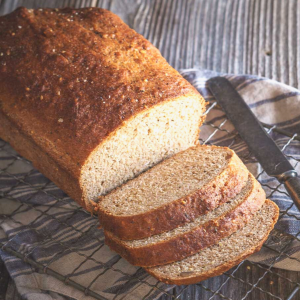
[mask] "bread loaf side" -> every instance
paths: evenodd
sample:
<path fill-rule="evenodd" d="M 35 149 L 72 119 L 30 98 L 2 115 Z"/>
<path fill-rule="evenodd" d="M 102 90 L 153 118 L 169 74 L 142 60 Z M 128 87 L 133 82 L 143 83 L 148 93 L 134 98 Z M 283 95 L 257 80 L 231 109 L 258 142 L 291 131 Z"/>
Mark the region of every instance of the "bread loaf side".
<path fill-rule="evenodd" d="M 167 157 L 197 143 L 200 126 L 204 119 L 205 102 L 198 92 L 169 65 L 154 46 L 126 25 L 114 13 L 98 8 L 72 9 L 45 9 L 29 10 L 25 8 L 19 8 L 11 14 L 1 17 L 0 28 L 0 90 L 1 94 L 0 111 L 0 137 L 8 142 L 22 155 L 33 162 L 35 166 L 81 205 L 89 207 L 89 202 L 106 193 Z"/>

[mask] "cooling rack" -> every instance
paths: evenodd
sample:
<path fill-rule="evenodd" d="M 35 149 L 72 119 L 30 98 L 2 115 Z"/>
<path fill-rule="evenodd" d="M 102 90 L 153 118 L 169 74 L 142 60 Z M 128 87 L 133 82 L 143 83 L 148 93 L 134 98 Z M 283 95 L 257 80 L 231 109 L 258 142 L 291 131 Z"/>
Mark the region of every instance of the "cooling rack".
<path fill-rule="evenodd" d="M 263 248 L 274 253 L 267 266 L 253 262 L 245 261 L 222 275 L 199 283 L 192 286 L 170 286 L 157 281 L 149 275 L 141 268 L 129 267 L 130 272 L 126 272 L 126 262 L 113 252 L 107 259 L 108 250 L 104 243 L 102 230 L 98 229 L 97 217 L 90 215 L 69 198 L 40 173 L 32 167 L 31 163 L 19 155 L 5 142 L 1 140 L 0 149 L 1 167 L 0 172 L 1 200 L 10 201 L 12 207 L 10 212 L 0 216 L 3 222 L 8 222 L 16 228 L 7 239 L 0 242 L 1 250 L 20 259 L 32 267 L 36 272 L 48 274 L 96 299 L 121 299 L 131 292 L 131 288 L 135 286 L 148 290 L 142 299 L 153 299 L 156 295 L 160 300 L 179 299 L 194 299 L 191 290 L 206 299 L 300 299 L 298 292 L 300 285 L 296 277 L 287 277 L 279 270 L 271 267 L 284 257 L 300 263 L 289 251 L 289 247 L 292 243 L 297 242 L 299 232 L 292 235 L 285 235 L 282 240 L 283 233 L 275 229 Z M 210 144 L 216 134 L 221 131 L 230 147 L 239 152 L 235 147 L 239 138 L 235 130 L 229 131 L 224 125 L 228 121 L 225 115 L 212 123 L 208 115 L 220 109 L 213 102 L 207 110 L 208 118 L 204 125 L 206 136 L 200 138 L 201 143 Z M 263 124 L 270 134 L 275 134 L 282 149 L 286 152 L 290 146 L 300 141 L 298 136 L 283 129 Z M 78 256 L 78 263 L 74 265 L 71 272 L 67 274 L 58 273 L 56 263 L 65 255 L 72 253 Z M 271 200 L 275 193 L 287 195 L 281 185 L 277 182 L 275 186 L 261 179 L 263 169 L 257 177 L 262 184 Z M 122 285 L 113 286 L 111 291 L 109 285 L 101 286 L 101 282 L 107 272 L 115 272 L 119 274 Z M 96 270 L 87 285 L 78 280 L 78 273 L 89 264 Z M 33 232 L 42 239 L 30 242 L 30 246 L 24 247 L 18 246 L 28 231 Z M 44 259 L 37 259 L 39 253 L 54 245 L 59 248 L 52 257 Z M 57 239 L 55 227 L 63 227 L 73 239 Z M 287 216 L 300 220 L 292 210 L 292 202 L 286 209 L 281 211 L 280 218 Z M 93 245 L 90 251 L 81 248 L 82 241 L 87 239 L 93 240 Z M 30 215 L 34 215 L 33 219 L 20 221 L 18 216 L 25 211 Z M 280 294 L 274 294 L 273 289 L 274 284 L 281 284 L 284 288 Z M 246 162 L 255 161 L 250 152 L 241 159 Z M 50 222 L 54 230 L 47 231 L 40 223 Z M 48 200 L 44 203 L 37 203 L 41 192 Z M 84 227 L 75 222 L 81 216 L 84 215 Z M 232 293 L 232 286 L 239 291 L 237 298 Z M 289 159 L 297 163 L 298 159 L 289 155 Z M 105 258 L 100 257 L 105 248 Z"/>
<path fill-rule="evenodd" d="M 174 287 L 159 282 L 147 275 L 143 269 L 130 266 L 116 254 L 110 252 L 105 245 L 102 231 L 98 229 L 98 223 L 96 217 L 90 215 L 70 199 L 51 182 L 32 167 L 31 163 L 19 155 L 5 141 L 0 141 L 0 204 L 5 201 L 10 203 L 10 208 L 5 208 L 0 205 L 0 225 L 8 221 L 14 229 L 9 232 L 8 239 L 0 239 L 0 247 L 1 251 L 24 262 L 39 274 L 48 274 L 52 277 L 79 290 L 96 299 L 127 299 L 133 288 L 145 289 L 147 292 L 142 299 L 150 299 L 157 298 L 161 300 L 182 299 L 230 299 L 234 300 L 247 299 L 255 300 L 260 299 L 300 299 L 299 272 L 284 271 L 273 267 L 284 258 L 288 258 L 292 264 L 300 263 L 299 259 L 295 258 L 290 250 L 290 245 L 299 242 L 299 232 L 295 231 L 292 235 L 287 235 L 275 229 L 261 250 L 274 253 L 266 265 L 254 262 L 244 261 L 221 276 L 216 277 L 194 285 Z M 222 132 L 226 145 L 232 148 L 239 154 L 239 148 L 236 147 L 239 137 L 235 130 L 227 130 L 228 119 L 223 116 L 216 120 L 208 120 L 203 126 L 210 133 L 205 136 L 200 136 L 201 143 L 210 144 L 215 144 L 214 137 Z M 295 133 L 284 128 L 263 124 L 284 152 L 288 153 L 289 147 L 300 142 L 300 137 Z M 275 181 L 271 181 L 261 169 L 257 178 L 261 183 L 270 199 L 275 200 L 282 195 L 287 196 L 282 184 Z M 76 255 L 78 262 L 69 273 L 57 272 L 57 263 L 62 259 L 71 255 Z M 67 6 L 74 2 L 74 7 L 85 6 L 104 6 L 104 1 L 90 1 L 85 1 L 52 1 L 51 7 Z M 290 201 L 285 208 L 280 211 L 280 219 L 288 217 L 300 222 L 299 215 L 295 214 L 293 205 Z M 79 280 L 81 272 L 87 265 L 94 271 L 88 283 Z M 108 273 L 115 273 L 122 284 L 113 285 L 103 281 Z M 59 248 L 53 255 L 44 259 L 38 259 L 41 252 L 52 247 Z M 30 245 L 21 242 L 26 238 L 26 232 L 34 233 L 39 239 L 31 241 Z M 256 164 L 255 158 L 250 153 L 240 156 L 244 162 Z M 61 226 L 68 233 L 67 237 L 58 238 L 55 229 Z M 213 102 L 207 111 L 208 115 L 220 109 Z M 299 162 L 299 158 L 287 154 L 288 159 L 295 165 Z M 88 239 L 94 243 L 87 249 L 81 247 Z M 49 230 L 45 230 L 43 222 L 49 222 L 53 227 Z M 28 213 L 30 220 L 24 220 L 20 217 L 24 212 Z M 1 4 L 11 7 L 13 1 L 2 1 Z M 44 203 L 39 203 L 39 198 L 46 199 Z M 84 219 L 84 225 L 75 221 Z M 2 12 L 9 8 L 1 6 Z M 21 244 L 25 247 L 17 247 Z M 40 6 L 45 2 L 41 1 Z"/>

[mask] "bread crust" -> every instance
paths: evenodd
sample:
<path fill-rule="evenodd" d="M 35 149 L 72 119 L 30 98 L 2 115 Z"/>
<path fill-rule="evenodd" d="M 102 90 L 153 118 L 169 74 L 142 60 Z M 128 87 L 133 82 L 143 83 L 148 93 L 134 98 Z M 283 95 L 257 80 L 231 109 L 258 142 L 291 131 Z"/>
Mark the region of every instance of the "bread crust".
<path fill-rule="evenodd" d="M 204 274 L 199 274 L 194 276 L 190 276 L 183 278 L 178 279 L 165 277 L 156 274 L 149 268 L 144 268 L 148 273 L 160 281 L 170 284 L 180 285 L 187 284 L 194 284 L 212 277 L 220 275 L 227 271 L 244 260 L 249 256 L 259 251 L 264 243 L 267 239 L 270 233 L 277 221 L 279 216 L 279 209 L 276 204 L 271 201 L 267 199 L 266 202 L 276 207 L 276 213 L 272 216 L 273 222 L 263 239 L 257 244 L 248 249 L 243 254 L 224 264 L 216 267 L 210 270 Z"/>
<path fill-rule="evenodd" d="M 186 257 L 194 254 L 205 248 L 214 244 L 238 230 L 242 228 L 262 206 L 265 200 L 265 193 L 259 183 L 250 174 L 253 183 L 253 187 L 248 193 L 240 204 L 232 210 L 215 219 L 209 221 L 197 227 L 190 231 L 177 236 L 168 240 L 157 243 L 139 247 L 131 247 L 125 244 L 119 239 L 109 232 L 105 231 L 105 243 L 114 251 L 115 251 L 132 264 L 138 266 L 147 267 L 161 265 L 181 260 Z"/>
<path fill-rule="evenodd" d="M 204 100 L 193 86 L 169 65 L 153 45 L 121 21 L 119 17 L 108 11 L 100 8 L 65 9 L 41 9 L 31 10 L 21 7 L 8 15 L 0 17 L 0 91 L 1 95 L 0 110 L 8 121 L 10 128 L 20 132 L 20 137 L 14 141 L 14 137 L 1 133 L 1 138 L 12 143 L 13 147 L 17 148 L 23 156 L 31 160 L 35 166 L 80 204 L 84 204 L 83 187 L 80 183 L 81 171 L 92 152 L 135 116 L 149 110 L 158 105 L 184 97 L 194 97 L 204 104 Z M 0 121 L 0 132 L 4 132 L 8 125 Z M 19 144 L 18 140 L 21 136 L 29 142 L 24 144 Z M 41 156 L 51 160 L 51 164 L 39 160 Z M 32 149 L 36 149 L 37 156 L 31 155 Z M 68 187 L 70 179 L 72 188 Z"/>
<path fill-rule="evenodd" d="M 67 172 L 54 160 L 44 151 L 25 135 L 10 120 L 0 111 L 1 126 L 0 127 L 0 134 L 1 138 L 11 144 L 11 145 L 19 154 L 32 162 L 35 168 L 45 175 L 72 198 L 77 200 L 77 203 L 83 207 L 83 208 L 87 209 L 85 203 L 82 199 L 81 194 L 82 192 L 78 184 L 78 181 Z"/>
<path fill-rule="evenodd" d="M 113 215 L 98 206 L 98 214 L 100 223 L 104 229 L 111 232 L 120 239 L 127 240 L 141 239 L 173 229 L 186 223 L 192 221 L 199 216 L 212 210 L 232 198 L 239 193 L 244 186 L 248 178 L 248 170 L 234 152 L 227 148 L 231 153 L 231 157 L 227 167 L 209 183 L 200 189 L 187 196 L 147 212 L 135 215 L 123 216 Z"/>

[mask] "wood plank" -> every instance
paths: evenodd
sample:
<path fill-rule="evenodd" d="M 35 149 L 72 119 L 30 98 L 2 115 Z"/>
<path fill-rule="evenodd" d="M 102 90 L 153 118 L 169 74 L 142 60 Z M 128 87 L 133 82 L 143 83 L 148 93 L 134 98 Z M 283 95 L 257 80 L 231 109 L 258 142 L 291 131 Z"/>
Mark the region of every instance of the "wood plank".
<path fill-rule="evenodd" d="M 299 49 L 300 45 L 298 32 L 299 32 L 300 0 L 287 1 L 273 0 L 245 0 L 235 1 L 231 0 L 191 1 L 178 0 L 172 2 L 173 9 L 168 9 L 166 14 L 165 9 L 157 10 L 157 1 L 145 3 L 151 19 L 143 19 L 147 26 L 134 26 L 136 30 L 147 37 L 158 47 L 169 62 L 176 68 L 183 68 L 198 67 L 222 72 L 256 74 L 260 76 L 267 76 L 299 88 L 299 66 L 300 60 Z M 172 22 L 172 27 L 167 20 L 158 23 L 154 27 L 152 21 L 160 18 L 162 16 Z M 137 19 L 141 20 L 142 9 L 136 15 Z M 172 45 L 168 52 L 164 50 L 169 47 L 165 44 Z M 161 32 L 158 40 L 156 32 Z M 157 26 L 161 27 L 160 31 Z"/>
<path fill-rule="evenodd" d="M 209 0 L 98 0 L 6 0 L 1 0 L 0 14 L 6 14 L 21 5 L 31 8 L 40 6 L 55 7 L 73 6 L 74 7 L 97 6 L 109 9 L 120 16 L 127 24 L 143 35 L 159 48 L 163 55 L 175 69 L 186 68 L 199 68 L 210 69 L 226 73 L 245 74 L 255 74 L 272 78 L 300 88 L 300 0 Z M 247 296 L 250 286 L 233 279 L 226 281 L 227 276 L 222 276 L 203 282 L 205 288 L 195 285 L 188 287 L 177 287 L 172 294 L 176 296 L 182 291 L 181 299 L 210 299 L 213 294 L 209 289 L 216 291 L 226 280 L 225 284 L 219 292 L 230 299 L 242 299 L 246 294 L 248 299 L 256 300 L 275 299 L 273 295 L 285 299 L 295 286 L 281 276 L 300 283 L 300 272 L 291 272 L 283 270 L 273 270 L 280 275 L 271 273 L 245 262 L 238 269 L 234 275 L 241 280 L 247 282 L 258 283 L 258 287 L 268 293 L 255 289 Z M 11 283 L 9 287 L 10 295 L 16 295 L 15 287 Z M 0 274 L 5 274 L 5 267 L 0 263 Z M 217 294 L 212 299 L 222 299 L 222 296 Z M 173 299 L 163 295 L 160 300 Z M 300 299 L 299 291 L 293 299 Z M 0 285 L 0 290 L 8 284 Z M 3 275 L 5 283 L 8 277 Z"/>

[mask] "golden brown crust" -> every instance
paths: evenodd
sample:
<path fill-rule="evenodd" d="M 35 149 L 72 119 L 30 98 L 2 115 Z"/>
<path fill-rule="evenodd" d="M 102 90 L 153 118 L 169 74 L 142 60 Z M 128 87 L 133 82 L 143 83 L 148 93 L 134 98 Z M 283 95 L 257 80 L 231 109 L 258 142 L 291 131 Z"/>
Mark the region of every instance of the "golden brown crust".
<path fill-rule="evenodd" d="M 82 167 L 93 150 L 136 115 L 162 103 L 184 96 L 192 96 L 205 103 L 199 93 L 170 66 L 151 43 L 122 22 L 119 17 L 106 10 L 98 8 L 70 9 L 42 9 L 30 10 L 21 7 L 8 15 L 0 17 L 0 110 L 7 118 L 11 127 L 19 131 L 22 138 L 28 139 L 28 147 L 37 148 L 40 154 L 44 153 L 59 170 L 55 176 L 51 165 L 38 161 L 39 157 L 30 156 L 30 149 L 25 149 L 25 145 L 20 145 L 17 140 L 12 144 L 27 158 L 33 161 L 34 165 L 82 205 L 82 189 L 75 185 L 80 185 L 79 178 Z M 61 171 L 68 173 L 62 176 L 71 178 L 72 188 L 67 185 L 68 180 L 59 178 Z M 8 141 L 9 135 L 0 135 Z M 50 171 L 46 171 L 49 165 Z"/>
<path fill-rule="evenodd" d="M 271 201 L 267 199 L 266 202 L 271 203 L 276 209 L 276 214 L 273 215 L 273 222 L 268 231 L 262 240 L 256 245 L 248 249 L 243 254 L 228 262 L 222 265 L 216 267 L 210 270 L 204 274 L 200 274 L 183 278 L 173 278 L 163 277 L 158 275 L 150 269 L 145 268 L 146 271 L 160 281 L 170 284 L 182 285 L 185 284 L 194 284 L 198 282 L 203 281 L 209 278 L 220 275 L 230 269 L 244 260 L 249 256 L 260 250 L 263 244 L 267 239 L 270 233 L 277 221 L 279 214 L 279 209 L 276 204 Z"/>
<path fill-rule="evenodd" d="M 114 251 L 115 251 L 132 264 L 137 266 L 148 267 L 166 264 L 180 260 L 216 243 L 220 240 L 228 236 L 234 232 L 242 228 L 262 206 L 265 200 L 265 193 L 258 182 L 253 178 L 254 185 L 252 190 L 245 196 L 245 200 L 232 210 L 224 214 L 217 219 L 211 220 L 201 225 L 194 229 L 179 236 L 154 244 L 138 247 L 131 247 L 125 244 L 120 240 L 116 238 L 110 233 L 105 231 L 105 243 Z"/>
<path fill-rule="evenodd" d="M 63 169 L 45 152 L 33 142 L 24 135 L 22 133 L 0 110 L 1 127 L 0 125 L 0 134 L 1 138 L 10 143 L 13 148 L 21 155 L 29 160 L 33 162 L 34 167 L 44 174 L 53 182 L 60 188 L 64 190 L 71 198 L 75 200 L 84 208 L 86 208 L 84 201 L 81 200 L 81 191 L 78 184 L 77 180 L 74 178 L 67 172 Z"/>
<path fill-rule="evenodd" d="M 148 212 L 136 215 L 124 216 L 113 215 L 98 206 L 98 214 L 100 223 L 106 230 L 111 232 L 122 240 L 129 240 L 140 239 L 171 230 L 186 223 L 192 221 L 200 215 L 212 210 L 232 198 L 239 193 L 246 183 L 248 176 L 248 170 L 231 149 L 232 155 L 227 168 L 217 176 L 211 182 L 195 192 L 185 197 Z"/>
<path fill-rule="evenodd" d="M 168 64 L 153 45 L 121 21 L 119 17 L 106 10 L 98 8 L 70 9 L 46 9 L 28 10 L 24 8 L 19 8 L 12 13 L 0 18 L 0 49 L 3 54 L 0 58 L 0 77 L 1 109 L 35 141 L 44 150 L 50 150 L 52 157 L 76 177 L 79 177 L 81 167 L 94 149 L 127 120 L 138 113 L 165 101 L 185 95 L 192 95 L 200 98 L 199 93 L 176 71 Z"/>

